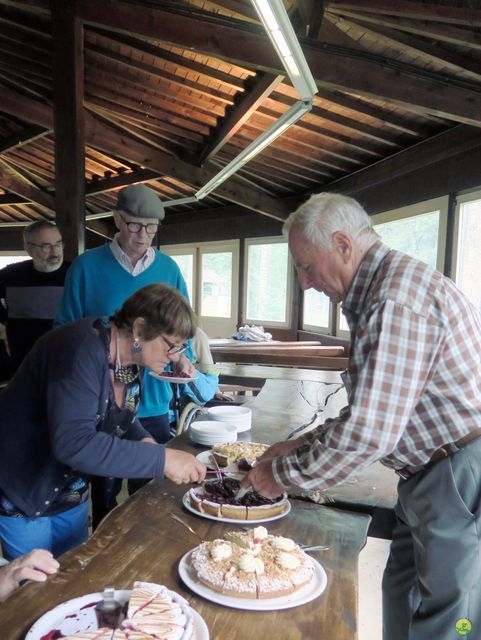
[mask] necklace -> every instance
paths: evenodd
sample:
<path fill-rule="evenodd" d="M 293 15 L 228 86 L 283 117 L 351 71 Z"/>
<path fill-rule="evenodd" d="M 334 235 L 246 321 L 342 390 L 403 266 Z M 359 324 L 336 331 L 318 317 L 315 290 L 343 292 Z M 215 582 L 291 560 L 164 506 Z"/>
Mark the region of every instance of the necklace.
<path fill-rule="evenodd" d="M 120 382 L 126 384 L 130 384 L 137 378 L 139 374 L 139 370 L 138 366 L 134 364 L 125 366 L 122 366 L 120 360 L 119 335 L 118 329 L 116 329 L 116 362 L 114 374 L 115 378 Z"/>

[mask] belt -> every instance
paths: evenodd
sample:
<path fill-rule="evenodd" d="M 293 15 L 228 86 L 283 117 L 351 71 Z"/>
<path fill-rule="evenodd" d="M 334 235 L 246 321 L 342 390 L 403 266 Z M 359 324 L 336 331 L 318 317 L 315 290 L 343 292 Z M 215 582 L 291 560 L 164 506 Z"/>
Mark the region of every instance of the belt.
<path fill-rule="evenodd" d="M 412 470 L 408 467 L 404 467 L 394 471 L 403 479 L 408 479 L 424 469 L 428 468 L 443 459 L 450 456 L 454 451 L 451 447 L 455 446 L 457 450 L 462 449 L 467 445 L 481 436 L 481 428 L 478 428 L 453 443 L 447 444 L 434 451 L 430 459 L 423 467 Z"/>

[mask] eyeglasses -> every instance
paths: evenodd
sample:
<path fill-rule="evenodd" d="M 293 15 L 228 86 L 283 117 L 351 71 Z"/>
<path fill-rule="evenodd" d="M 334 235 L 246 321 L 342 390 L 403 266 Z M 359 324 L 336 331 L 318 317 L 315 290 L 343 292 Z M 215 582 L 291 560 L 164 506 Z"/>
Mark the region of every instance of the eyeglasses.
<path fill-rule="evenodd" d="M 61 251 L 65 247 L 65 243 L 61 241 L 54 243 L 44 243 L 38 244 L 30 242 L 26 243 L 39 249 L 43 254 L 47 255 L 53 250 L 57 251 Z"/>
<path fill-rule="evenodd" d="M 179 354 L 183 353 L 187 350 L 188 346 L 187 342 L 180 345 L 177 345 L 171 342 L 161 334 L 160 335 L 160 336 L 168 346 L 167 355 Z"/>
<path fill-rule="evenodd" d="M 137 222 L 128 221 L 122 216 L 120 216 L 122 220 L 127 227 L 130 233 L 139 233 L 144 227 L 147 235 L 153 235 L 157 232 L 160 225 L 159 223 L 152 223 L 144 224 Z"/>

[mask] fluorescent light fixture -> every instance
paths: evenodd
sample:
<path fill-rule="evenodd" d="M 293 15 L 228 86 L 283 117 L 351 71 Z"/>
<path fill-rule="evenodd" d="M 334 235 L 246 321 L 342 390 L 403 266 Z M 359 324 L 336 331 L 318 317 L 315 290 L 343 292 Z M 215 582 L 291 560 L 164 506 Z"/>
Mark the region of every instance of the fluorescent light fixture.
<path fill-rule="evenodd" d="M 312 101 L 298 101 L 286 112 L 270 127 L 251 143 L 237 156 L 199 190 L 195 193 L 196 199 L 202 199 L 233 174 L 240 168 L 270 144 L 288 128 L 303 116 L 307 112 L 312 108 Z"/>
<path fill-rule="evenodd" d="M 195 196 L 186 197 L 172 200 L 164 201 L 162 203 L 164 207 L 181 205 L 186 204 L 190 204 L 198 201 L 197 196 L 193 195 Z"/>
<path fill-rule="evenodd" d="M 318 91 L 315 81 L 312 75 L 284 6 L 282 0 L 251 0 L 274 47 L 277 52 L 294 87 L 302 99 L 297 102 L 270 127 L 262 134 L 245 148 L 240 154 L 224 167 L 210 180 L 196 192 L 194 198 L 185 198 L 163 202 L 164 206 L 174 206 L 180 204 L 186 204 L 204 198 L 270 144 L 288 128 L 312 108 L 313 97 Z"/>
<path fill-rule="evenodd" d="M 310 100 L 318 91 L 317 87 L 284 6 L 282 0 L 251 0 L 275 49 L 280 57 L 292 83 L 300 95 L 302 100 Z"/>

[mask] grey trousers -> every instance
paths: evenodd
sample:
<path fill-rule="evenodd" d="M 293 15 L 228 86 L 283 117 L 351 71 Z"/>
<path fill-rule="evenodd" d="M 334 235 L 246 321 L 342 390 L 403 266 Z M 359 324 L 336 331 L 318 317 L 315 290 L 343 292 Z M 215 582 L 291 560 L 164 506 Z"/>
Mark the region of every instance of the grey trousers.
<path fill-rule="evenodd" d="M 400 480 L 398 487 L 398 501 L 395 509 L 397 521 L 382 584 L 383 596 L 383 640 L 481 640 L 481 437 L 447 458 L 406 480 Z"/>

